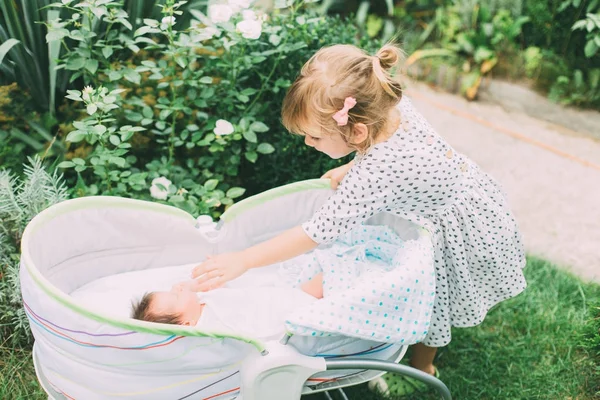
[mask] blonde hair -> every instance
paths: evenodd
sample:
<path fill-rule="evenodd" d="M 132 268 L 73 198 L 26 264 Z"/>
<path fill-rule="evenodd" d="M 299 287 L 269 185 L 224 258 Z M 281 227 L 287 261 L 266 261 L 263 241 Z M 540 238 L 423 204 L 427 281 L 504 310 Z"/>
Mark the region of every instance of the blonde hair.
<path fill-rule="evenodd" d="M 386 44 L 373 57 L 353 45 L 335 45 L 321 49 L 304 65 L 298 77 L 290 88 L 283 102 L 282 113 L 282 122 L 288 131 L 304 136 L 308 134 L 309 127 L 317 125 L 326 134 L 339 133 L 348 145 L 363 153 L 368 150 L 385 127 L 390 109 L 402 99 L 402 89 L 400 83 L 394 78 L 392 71 L 399 63 L 403 52 L 393 44 Z M 332 116 L 344 107 L 344 102 L 347 97 L 356 98 L 356 104 L 349 112 L 348 124 L 339 127 Z M 352 144 L 353 126 L 359 122 L 368 126 L 368 139 L 359 144 Z"/>

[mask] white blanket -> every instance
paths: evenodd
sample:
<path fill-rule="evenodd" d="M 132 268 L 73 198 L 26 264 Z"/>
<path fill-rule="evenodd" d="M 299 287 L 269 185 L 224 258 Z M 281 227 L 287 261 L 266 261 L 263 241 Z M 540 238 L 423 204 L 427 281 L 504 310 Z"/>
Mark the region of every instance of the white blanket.
<path fill-rule="evenodd" d="M 280 339 L 284 335 L 286 317 L 296 309 L 317 302 L 316 298 L 298 289 L 291 289 L 287 287 L 257 287 L 252 288 L 226 288 L 216 289 L 209 292 L 198 294 L 200 300 L 206 304 L 196 327 L 208 331 L 231 332 L 235 334 L 251 337 L 263 340 Z"/>

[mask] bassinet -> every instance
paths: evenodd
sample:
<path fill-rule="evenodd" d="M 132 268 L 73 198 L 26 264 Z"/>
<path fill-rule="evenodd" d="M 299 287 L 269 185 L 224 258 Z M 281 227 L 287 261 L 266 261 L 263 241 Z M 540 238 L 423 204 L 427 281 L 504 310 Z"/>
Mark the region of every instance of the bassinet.
<path fill-rule="evenodd" d="M 264 400 L 299 399 L 302 394 L 326 391 L 365 382 L 385 371 L 395 371 L 418 378 L 436 387 L 444 398 L 451 399 L 446 386 L 437 379 L 396 363 L 404 354 L 407 346 L 374 342 L 339 336 L 319 337 L 292 336 L 277 342 L 263 343 L 254 339 L 216 332 L 202 332 L 192 327 L 165 325 L 115 317 L 80 304 L 68 294 L 96 279 L 120 273 L 196 262 L 207 255 L 239 250 L 267 239 L 308 219 L 331 193 L 328 181 L 312 180 L 283 186 L 249 198 L 231 207 L 222 216 L 217 229 L 207 229 L 188 214 L 176 208 L 154 203 L 114 197 L 89 197 L 70 200 L 48 208 L 33 219 L 24 232 L 22 244 L 21 273 L 22 296 L 35 340 L 33 359 L 38 379 L 50 398 L 87 400 L 119 398 L 130 399 L 227 399 Z M 368 222 L 389 225 L 404 239 L 422 241 L 431 247 L 429 233 L 390 214 L 380 214 Z M 415 261 L 432 264 L 432 254 L 416 254 Z M 296 349 L 305 349 L 306 356 Z"/>

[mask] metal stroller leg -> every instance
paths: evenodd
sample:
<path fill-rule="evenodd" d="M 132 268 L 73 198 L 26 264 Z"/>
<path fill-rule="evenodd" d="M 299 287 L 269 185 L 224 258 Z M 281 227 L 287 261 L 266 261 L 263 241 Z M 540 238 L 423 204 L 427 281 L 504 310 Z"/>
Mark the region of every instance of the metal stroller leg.
<path fill-rule="evenodd" d="M 444 400 L 451 400 L 452 398 L 450 392 L 444 383 L 432 376 L 414 368 L 390 362 L 348 358 L 341 360 L 326 360 L 327 370 L 354 369 L 370 369 L 397 373 L 416 379 L 426 384 L 435 388 Z"/>
<path fill-rule="evenodd" d="M 349 400 L 344 391 L 342 390 L 344 389 L 339 388 L 338 391 L 341 395 L 343 400 Z"/>

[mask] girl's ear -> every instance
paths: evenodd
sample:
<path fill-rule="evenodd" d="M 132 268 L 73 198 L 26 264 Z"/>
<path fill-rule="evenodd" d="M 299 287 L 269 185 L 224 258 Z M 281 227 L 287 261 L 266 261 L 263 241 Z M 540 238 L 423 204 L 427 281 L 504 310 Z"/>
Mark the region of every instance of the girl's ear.
<path fill-rule="evenodd" d="M 351 144 L 358 145 L 362 143 L 367 140 L 368 136 L 368 128 L 365 124 L 361 123 L 358 123 L 353 126 L 353 136 L 351 140 Z"/>

